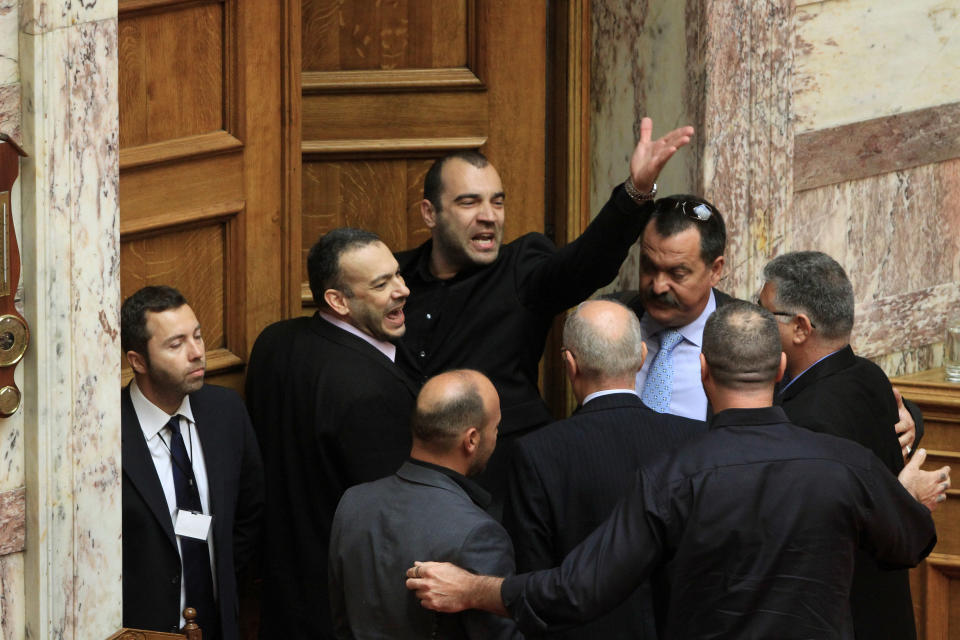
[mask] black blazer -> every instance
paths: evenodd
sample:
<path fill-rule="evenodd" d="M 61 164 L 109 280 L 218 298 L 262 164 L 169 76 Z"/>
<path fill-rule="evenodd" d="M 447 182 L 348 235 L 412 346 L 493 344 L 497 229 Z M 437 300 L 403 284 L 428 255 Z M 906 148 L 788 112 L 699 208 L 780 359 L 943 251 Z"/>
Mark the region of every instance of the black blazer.
<path fill-rule="evenodd" d="M 411 443 L 409 424 L 417 389 L 413 382 L 378 349 L 316 315 L 277 322 L 263 330 L 252 350 L 246 381 L 246 399 L 261 447 L 266 473 L 267 499 L 263 562 L 263 609 L 273 620 L 261 629 L 261 638 L 331 638 L 333 634 L 327 587 L 327 555 L 331 525 L 338 501 L 347 487 L 393 474 L 409 455 Z"/>
<path fill-rule="evenodd" d="M 205 385 L 189 397 L 203 451 L 209 488 L 209 500 L 212 513 L 217 590 L 223 638 L 229 640 L 239 639 L 236 573 L 250 557 L 260 532 L 263 503 L 263 473 L 258 447 L 243 403 L 234 391 L 212 385 Z M 167 503 L 130 397 L 130 389 L 126 386 L 121 395 L 122 445 L 123 626 L 128 627 L 173 632 L 179 629 L 181 564 Z"/>
<path fill-rule="evenodd" d="M 652 411 L 634 394 L 622 393 L 602 396 L 592 400 L 569 417 L 519 439 L 511 473 L 504 523 L 514 542 L 518 572 L 557 567 L 567 554 L 607 518 L 634 481 L 637 469 L 656 457 L 705 432 L 707 423 Z M 586 625 L 552 637 L 573 638 L 656 638 L 648 582 L 616 609 Z"/>
<path fill-rule="evenodd" d="M 889 381 L 880 368 L 868 360 L 855 356 L 849 345 L 814 365 L 776 397 L 793 424 L 852 440 L 872 450 L 895 476 L 903 468 L 904 463 L 894 427 L 899 417 Z M 866 552 L 858 552 L 851 591 L 851 601 L 856 637 L 861 639 L 884 638 L 910 639 L 916 637 L 907 570 L 883 571 Z"/>

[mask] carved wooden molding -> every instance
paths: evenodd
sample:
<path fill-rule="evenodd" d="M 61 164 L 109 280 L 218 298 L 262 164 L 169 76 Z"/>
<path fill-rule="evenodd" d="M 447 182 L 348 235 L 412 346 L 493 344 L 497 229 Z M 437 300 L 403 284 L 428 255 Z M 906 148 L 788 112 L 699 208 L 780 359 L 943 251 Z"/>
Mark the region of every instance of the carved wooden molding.
<path fill-rule="evenodd" d="M 188 158 L 198 158 L 236 151 L 241 151 L 244 146 L 243 142 L 225 131 L 218 131 L 209 133 L 169 140 L 128 148 L 121 149 L 120 154 L 119 167 L 123 170 L 156 165 Z"/>
<path fill-rule="evenodd" d="M 960 578 L 960 557 L 944 554 L 931 553 L 926 560 L 926 569 L 925 620 L 926 640 L 948 640 L 949 636 L 950 588 L 950 581 Z"/>
<path fill-rule="evenodd" d="M 794 155 L 794 190 L 800 191 L 960 157 L 960 102 L 919 110 L 796 135 Z"/>
<path fill-rule="evenodd" d="M 313 72 L 302 72 L 302 89 L 304 94 L 367 92 L 415 92 L 449 90 L 484 90 L 484 84 L 471 69 L 465 67 L 457 68 L 384 70 L 368 70 Z"/>
<path fill-rule="evenodd" d="M 227 0 L 119 0 L 118 5 L 118 16 L 127 17 L 132 14 L 150 11 L 159 11 L 184 8 L 206 4 L 212 4 L 217 3 L 222 4 Z"/>
<path fill-rule="evenodd" d="M 305 156 L 316 155 L 327 156 L 331 155 L 340 156 L 374 155 L 381 157 L 403 156 L 407 157 L 419 153 L 435 155 L 439 152 L 470 148 L 475 150 L 486 143 L 486 137 L 459 137 L 457 138 L 422 138 L 326 140 L 303 141 L 301 149 Z"/>
<path fill-rule="evenodd" d="M 904 396 L 921 405 L 925 415 L 935 416 L 941 421 L 960 424 L 960 384 L 954 383 L 949 383 L 944 380 L 944 370 L 942 367 L 911 374 L 890 380 L 901 392 Z"/>
<path fill-rule="evenodd" d="M 23 551 L 25 543 L 25 488 L 22 487 L 0 493 L 0 556 Z"/>
<path fill-rule="evenodd" d="M 173 210 L 163 214 L 144 218 L 125 221 L 121 219 L 120 228 L 120 234 L 123 241 L 169 231 L 175 229 L 182 229 L 205 225 L 218 220 L 226 220 L 235 216 L 245 209 L 245 201 L 239 200 L 230 202 L 216 203 L 198 208 Z"/>

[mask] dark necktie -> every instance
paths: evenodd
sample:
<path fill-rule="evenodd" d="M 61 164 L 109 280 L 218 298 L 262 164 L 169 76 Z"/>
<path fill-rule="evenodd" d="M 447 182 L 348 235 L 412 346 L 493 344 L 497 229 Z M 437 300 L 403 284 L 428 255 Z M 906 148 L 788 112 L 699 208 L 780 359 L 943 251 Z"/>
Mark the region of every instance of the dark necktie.
<path fill-rule="evenodd" d="M 197 610 L 197 621 L 205 639 L 219 638 L 219 617 L 213 591 L 208 542 L 181 535 L 180 540 L 186 600 L 186 605 Z M 180 429 L 179 415 L 172 417 L 167 424 L 172 433 L 170 447 L 176 496 L 178 509 L 199 512 L 203 512 L 202 506 L 191 461 L 188 455 Z"/>

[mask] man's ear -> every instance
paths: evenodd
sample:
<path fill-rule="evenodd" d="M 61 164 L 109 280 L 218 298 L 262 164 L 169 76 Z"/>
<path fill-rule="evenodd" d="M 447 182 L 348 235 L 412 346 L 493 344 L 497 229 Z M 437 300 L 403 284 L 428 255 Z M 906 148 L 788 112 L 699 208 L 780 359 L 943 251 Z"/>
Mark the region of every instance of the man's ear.
<path fill-rule="evenodd" d="M 813 324 L 807 315 L 799 312 L 792 320 L 792 333 L 793 343 L 798 345 L 802 344 L 811 337 L 813 330 Z"/>
<path fill-rule="evenodd" d="M 784 377 L 787 364 L 787 357 L 785 353 L 781 351 L 780 361 L 777 374 L 774 382 L 780 382 Z"/>
<path fill-rule="evenodd" d="M 578 369 L 576 361 L 572 353 L 566 349 L 561 352 L 561 356 L 566 374 L 569 380 L 573 381 L 575 377 L 578 373 Z"/>
<path fill-rule="evenodd" d="M 479 447 L 481 436 L 480 431 L 475 427 L 469 427 L 464 433 L 462 439 L 462 445 L 465 453 L 468 457 L 473 455 Z"/>
<path fill-rule="evenodd" d="M 709 366 L 702 352 L 699 356 L 700 362 L 700 369 L 701 381 L 705 384 L 710 375 Z"/>
<path fill-rule="evenodd" d="M 146 358 L 141 354 L 133 350 L 130 350 L 125 353 L 126 358 L 133 371 L 138 374 L 146 374 L 148 366 L 147 368 Z"/>
<path fill-rule="evenodd" d="M 349 315 L 349 308 L 346 302 L 346 297 L 342 291 L 334 289 L 328 289 L 324 291 L 323 296 L 324 300 L 329 307 L 339 315 L 345 316 Z"/>
<path fill-rule="evenodd" d="M 420 209 L 422 218 L 425 224 L 429 229 L 433 229 L 436 225 L 436 219 L 437 213 L 432 203 L 427 198 L 420 201 Z"/>
<path fill-rule="evenodd" d="M 723 268 L 726 259 L 721 255 L 714 260 L 710 267 L 710 283 L 711 287 L 715 287 L 719 282 L 722 276 Z"/>
<path fill-rule="evenodd" d="M 641 359 L 638 368 L 638 372 L 642 367 L 648 354 L 648 350 L 645 342 L 642 342 L 641 345 L 642 349 L 641 350 Z"/>

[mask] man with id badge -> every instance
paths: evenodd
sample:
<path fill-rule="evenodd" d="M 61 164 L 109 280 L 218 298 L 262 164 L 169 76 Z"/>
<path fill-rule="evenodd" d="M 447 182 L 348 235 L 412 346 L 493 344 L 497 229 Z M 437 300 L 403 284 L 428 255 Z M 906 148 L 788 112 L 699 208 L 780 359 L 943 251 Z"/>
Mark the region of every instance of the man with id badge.
<path fill-rule="evenodd" d="M 205 350 L 199 321 L 180 292 L 169 287 L 148 285 L 128 298 L 121 308 L 121 341 L 125 357 L 133 370 L 134 380 L 122 391 L 123 542 L 123 623 L 126 627 L 176 632 L 183 626 L 182 609 L 193 606 L 205 640 L 235 640 L 239 637 L 236 573 L 250 556 L 260 530 L 263 501 L 263 475 L 259 451 L 244 405 L 236 392 L 204 383 Z"/>

